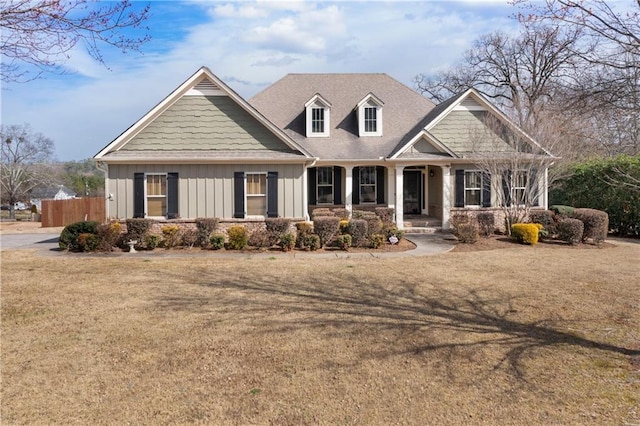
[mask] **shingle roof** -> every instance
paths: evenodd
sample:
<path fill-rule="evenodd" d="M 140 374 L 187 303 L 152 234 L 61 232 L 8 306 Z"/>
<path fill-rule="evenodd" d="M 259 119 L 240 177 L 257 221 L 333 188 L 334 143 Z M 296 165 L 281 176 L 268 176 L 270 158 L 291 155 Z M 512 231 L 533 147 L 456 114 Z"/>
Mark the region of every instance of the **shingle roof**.
<path fill-rule="evenodd" d="M 433 103 L 403 84 L 385 74 L 289 74 L 256 95 L 248 101 L 272 122 L 313 155 L 323 159 L 377 159 L 381 157 L 388 157 L 405 138 L 434 108 Z M 355 106 L 371 92 L 383 102 L 383 136 L 359 137 Z M 318 137 L 306 138 L 305 133 L 305 103 L 318 93 L 331 104 L 331 128 L 329 137 Z"/>
<path fill-rule="evenodd" d="M 49 199 L 53 198 L 61 191 L 69 195 L 75 196 L 77 193 L 64 185 L 49 185 L 47 186 L 42 186 L 34 188 L 31 192 L 30 197 L 34 199 Z"/>

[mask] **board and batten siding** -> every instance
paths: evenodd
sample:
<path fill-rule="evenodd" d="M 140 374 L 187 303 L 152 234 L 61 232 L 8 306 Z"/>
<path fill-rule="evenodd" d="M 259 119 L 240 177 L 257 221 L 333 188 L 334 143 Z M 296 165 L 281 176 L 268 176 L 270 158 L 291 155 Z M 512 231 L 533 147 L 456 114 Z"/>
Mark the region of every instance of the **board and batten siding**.
<path fill-rule="evenodd" d="M 297 218 L 304 218 L 306 208 L 303 195 L 303 179 L 304 167 L 300 164 L 265 164 L 245 165 L 223 164 L 193 165 L 123 165 L 113 164 L 109 166 L 108 187 L 115 198 L 109 201 L 109 219 L 124 219 L 134 217 L 134 173 L 165 173 L 174 172 L 178 173 L 178 213 L 182 219 L 194 219 L 200 217 L 214 217 L 224 219 L 233 218 L 234 172 L 278 172 L 278 215 L 282 217 Z"/>

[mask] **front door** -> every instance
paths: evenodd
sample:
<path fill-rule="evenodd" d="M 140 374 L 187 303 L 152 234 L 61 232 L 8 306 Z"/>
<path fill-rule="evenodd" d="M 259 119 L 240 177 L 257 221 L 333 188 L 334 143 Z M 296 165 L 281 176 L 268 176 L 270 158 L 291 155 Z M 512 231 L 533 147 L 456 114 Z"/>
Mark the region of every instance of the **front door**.
<path fill-rule="evenodd" d="M 422 172 L 419 170 L 404 170 L 403 175 L 404 186 L 403 193 L 403 204 L 404 214 L 421 214 L 422 194 Z"/>

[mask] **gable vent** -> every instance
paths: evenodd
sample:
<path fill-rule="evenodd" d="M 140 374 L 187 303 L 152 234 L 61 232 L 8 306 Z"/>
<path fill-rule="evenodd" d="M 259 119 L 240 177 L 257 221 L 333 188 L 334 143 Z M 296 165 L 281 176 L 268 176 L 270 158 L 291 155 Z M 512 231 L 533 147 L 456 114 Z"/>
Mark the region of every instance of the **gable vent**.
<path fill-rule="evenodd" d="M 206 96 L 217 95 L 224 95 L 221 89 L 213 82 L 205 78 L 201 81 L 194 87 L 185 94 L 191 96 L 195 96 L 202 95 Z"/>
<path fill-rule="evenodd" d="M 463 100 L 462 101 L 459 105 L 453 109 L 457 110 L 483 111 L 487 109 L 483 106 L 473 98 L 469 96 Z"/>

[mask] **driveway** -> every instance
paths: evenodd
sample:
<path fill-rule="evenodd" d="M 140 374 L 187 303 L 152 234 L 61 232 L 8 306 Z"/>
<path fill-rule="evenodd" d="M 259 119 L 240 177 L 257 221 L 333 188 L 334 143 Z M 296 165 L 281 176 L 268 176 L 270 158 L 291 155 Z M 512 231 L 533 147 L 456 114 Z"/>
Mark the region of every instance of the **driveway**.
<path fill-rule="evenodd" d="M 7 249 L 29 249 L 33 248 L 47 250 L 58 249 L 58 244 L 59 232 L 57 233 L 26 233 L 6 234 L 0 235 L 0 249 L 4 250 Z"/>

